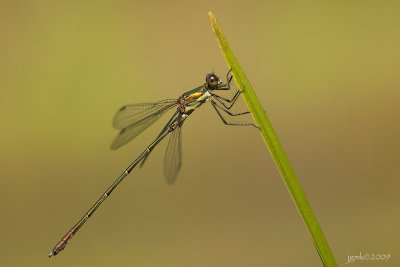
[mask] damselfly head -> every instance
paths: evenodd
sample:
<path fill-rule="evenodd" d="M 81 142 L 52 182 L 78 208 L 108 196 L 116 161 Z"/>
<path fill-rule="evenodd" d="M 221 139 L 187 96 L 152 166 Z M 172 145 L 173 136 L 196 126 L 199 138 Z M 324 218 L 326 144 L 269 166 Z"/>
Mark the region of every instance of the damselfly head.
<path fill-rule="evenodd" d="M 220 78 L 213 73 L 209 73 L 211 74 L 207 74 L 206 78 L 206 82 L 208 86 L 208 89 L 216 89 L 220 84 L 221 86 L 222 82 Z"/>

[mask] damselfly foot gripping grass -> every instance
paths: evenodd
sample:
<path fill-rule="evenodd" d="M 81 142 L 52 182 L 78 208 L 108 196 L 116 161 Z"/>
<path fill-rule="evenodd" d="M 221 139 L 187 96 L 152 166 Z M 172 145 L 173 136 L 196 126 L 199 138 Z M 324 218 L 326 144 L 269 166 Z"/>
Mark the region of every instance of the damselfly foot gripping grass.
<path fill-rule="evenodd" d="M 221 113 L 221 111 L 230 116 L 236 116 L 250 113 L 249 112 L 233 113 L 230 110 L 237 100 L 242 91 L 238 90 L 231 100 L 218 95 L 214 92 L 221 90 L 230 90 L 230 84 L 232 77 L 229 70 L 227 74 L 227 83 L 224 84 L 215 74 L 211 73 L 206 76 L 206 83 L 181 95 L 178 99 L 170 99 L 152 103 L 133 104 L 124 106 L 118 111 L 113 120 L 113 126 L 120 131 L 110 147 L 114 150 L 129 142 L 158 120 L 161 116 L 169 110 L 175 107 L 176 111 L 157 137 L 129 166 L 101 196 L 89 210 L 85 214 L 63 237 L 55 246 L 49 255 L 49 257 L 57 255 L 60 251 L 64 249 L 68 242 L 72 237 L 76 233 L 103 202 L 131 171 L 132 171 L 139 162 L 142 166 L 153 149 L 162 139 L 172 132 L 165 155 L 164 164 L 164 172 L 167 182 L 170 184 L 174 183 L 181 165 L 181 128 L 183 123 L 192 112 L 206 102 L 210 102 L 220 118 L 226 125 L 246 126 L 250 125 L 259 128 L 251 123 L 245 123 L 241 124 L 228 122 Z"/>

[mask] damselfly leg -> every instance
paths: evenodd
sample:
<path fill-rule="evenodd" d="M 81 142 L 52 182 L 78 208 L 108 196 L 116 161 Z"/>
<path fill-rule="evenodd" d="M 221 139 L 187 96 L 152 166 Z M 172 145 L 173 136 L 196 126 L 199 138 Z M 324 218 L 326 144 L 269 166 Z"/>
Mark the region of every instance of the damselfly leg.
<path fill-rule="evenodd" d="M 210 93 L 213 98 L 218 101 L 218 103 L 213 100 L 214 99 L 209 99 L 213 107 L 224 124 L 234 126 L 251 126 L 255 127 L 258 129 L 260 128 L 253 123 L 239 123 L 229 122 L 224 118 L 220 112 L 220 110 L 232 117 L 236 116 L 245 115 L 250 113 L 249 111 L 236 113 L 233 113 L 229 111 L 232 107 L 237 101 L 239 96 L 243 91 L 244 90 L 237 90 L 232 99 L 230 99 L 226 98 L 214 93 Z M 230 88 L 230 83 L 233 77 L 232 75 L 228 76 L 232 69 L 230 69 L 227 74 L 227 83 L 223 85 L 219 88 L 214 90 L 229 90 Z M 230 104 L 228 104 L 224 103 L 223 101 L 225 101 Z"/>
<path fill-rule="evenodd" d="M 252 123 L 240 123 L 228 122 L 222 115 L 219 110 L 221 110 L 228 114 L 230 116 L 238 116 L 242 115 L 249 114 L 249 112 L 233 113 L 232 113 L 228 110 L 220 106 L 218 106 L 216 102 L 212 100 L 210 100 L 211 103 L 213 107 L 224 124 L 234 126 L 252 126 L 258 129 L 259 129 L 259 127 Z"/>

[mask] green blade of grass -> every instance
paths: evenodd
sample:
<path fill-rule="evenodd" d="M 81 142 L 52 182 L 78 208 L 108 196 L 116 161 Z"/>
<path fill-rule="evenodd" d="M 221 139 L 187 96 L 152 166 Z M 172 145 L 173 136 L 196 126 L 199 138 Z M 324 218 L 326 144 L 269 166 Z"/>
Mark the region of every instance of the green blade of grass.
<path fill-rule="evenodd" d="M 261 134 L 268 148 L 296 206 L 302 217 L 310 233 L 316 248 L 322 261 L 325 266 L 337 266 L 337 264 L 307 199 L 295 174 L 293 169 L 281 144 L 268 119 L 264 110 L 246 76 L 232 52 L 228 43 L 223 33 L 214 16 L 211 11 L 208 13 L 212 28 L 216 36 L 218 44 L 226 60 L 229 67 L 232 68 L 232 73 L 239 88 L 243 91 L 242 95 L 257 125 L 259 126 Z"/>

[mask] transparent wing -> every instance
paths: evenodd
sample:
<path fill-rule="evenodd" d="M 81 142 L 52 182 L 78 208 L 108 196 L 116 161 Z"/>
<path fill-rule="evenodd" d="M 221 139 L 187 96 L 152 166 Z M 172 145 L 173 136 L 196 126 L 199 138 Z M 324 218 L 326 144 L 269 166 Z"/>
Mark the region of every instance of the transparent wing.
<path fill-rule="evenodd" d="M 164 159 L 164 173 L 166 180 L 168 184 L 173 184 L 176 179 L 181 166 L 182 160 L 182 139 L 181 130 L 182 128 L 179 124 L 172 133 L 167 148 Z"/>
<path fill-rule="evenodd" d="M 180 116 L 178 110 L 177 110 L 171 118 L 164 127 L 156 139 L 164 133 L 170 126 L 173 122 L 177 120 L 178 116 Z M 151 152 L 152 151 L 150 151 L 146 153 L 140 165 L 140 167 L 141 169 L 148 158 Z"/>
<path fill-rule="evenodd" d="M 129 142 L 153 124 L 167 111 L 173 107 L 177 104 L 176 99 L 174 102 L 170 102 L 167 104 L 157 104 L 164 101 L 156 102 L 158 103 L 139 104 L 129 105 L 124 109 L 119 111 L 115 117 L 114 122 L 114 128 L 116 123 L 118 127 L 125 126 L 115 138 L 112 143 L 111 149 L 114 150 Z M 151 107 L 141 111 L 137 111 L 138 109 L 137 105 L 151 105 Z M 126 114 L 125 110 L 130 110 Z M 127 114 L 131 114 L 128 116 Z M 138 117 L 140 118 L 138 121 Z"/>
<path fill-rule="evenodd" d="M 159 102 L 132 104 L 123 106 L 116 114 L 113 120 L 113 127 L 117 129 L 122 129 L 127 127 L 151 116 L 160 112 L 164 112 L 168 110 L 174 106 L 178 104 L 176 99 L 166 99 L 168 100 L 157 101 Z"/>

